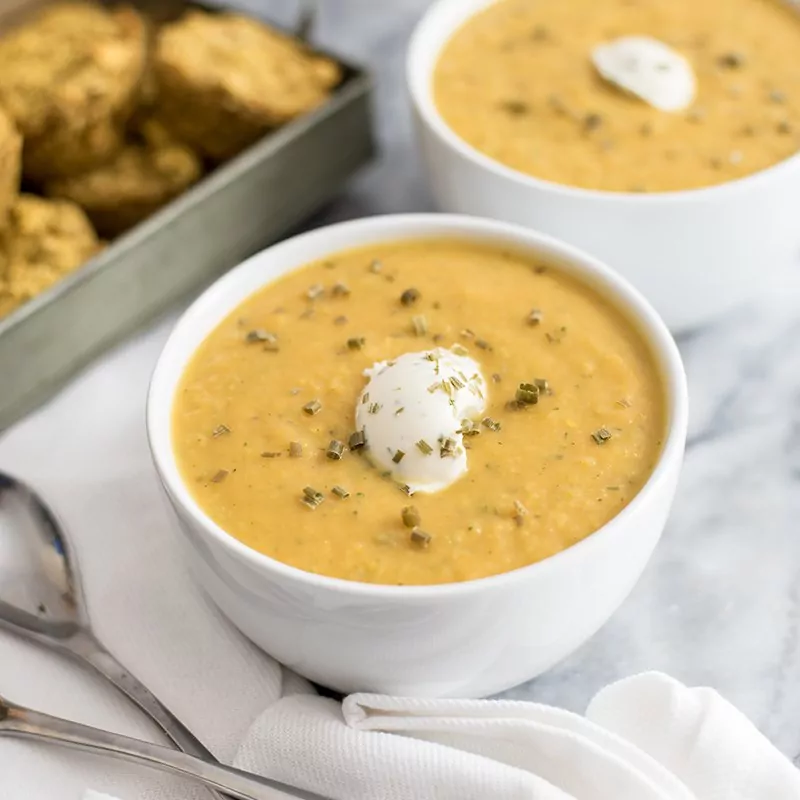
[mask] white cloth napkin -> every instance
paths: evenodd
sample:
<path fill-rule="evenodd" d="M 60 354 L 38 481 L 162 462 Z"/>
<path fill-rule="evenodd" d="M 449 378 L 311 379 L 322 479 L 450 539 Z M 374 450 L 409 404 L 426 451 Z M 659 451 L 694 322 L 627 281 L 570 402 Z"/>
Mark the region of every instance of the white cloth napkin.
<path fill-rule="evenodd" d="M 186 574 L 149 458 L 144 434 L 143 411 L 147 380 L 169 325 L 163 325 L 101 361 L 51 403 L 0 438 L 0 468 L 26 479 L 47 497 L 69 528 L 81 563 L 90 611 L 99 636 L 124 663 L 159 695 L 221 759 L 340 800 L 472 800 L 532 798 L 540 800 L 800 800 L 800 776 L 734 708 L 709 689 L 689 689 L 661 675 L 643 675 L 611 686 L 599 694 L 584 717 L 540 705 L 507 701 L 433 701 L 354 695 L 341 704 L 314 695 L 308 684 L 253 647 L 212 607 Z M 0 739 L 0 800 L 79 800 L 88 787 L 127 800 L 196 800 L 209 797 L 193 785 L 135 767 L 24 742 Z M 0 632 L 0 692 L 21 703 L 59 715 L 142 738 L 160 739 L 151 725 L 112 688 L 70 663 Z"/>
<path fill-rule="evenodd" d="M 691 689 L 662 674 L 648 673 L 624 680 L 603 689 L 590 704 L 586 717 L 544 705 L 512 701 L 424 700 L 361 694 L 349 696 L 342 705 L 323 698 L 304 696 L 286 697 L 264 712 L 248 733 L 235 761 L 239 766 L 326 793 L 337 800 L 484 800 L 491 797 L 512 800 L 795 800 L 800 799 L 800 773 L 735 708 L 710 688 Z"/>

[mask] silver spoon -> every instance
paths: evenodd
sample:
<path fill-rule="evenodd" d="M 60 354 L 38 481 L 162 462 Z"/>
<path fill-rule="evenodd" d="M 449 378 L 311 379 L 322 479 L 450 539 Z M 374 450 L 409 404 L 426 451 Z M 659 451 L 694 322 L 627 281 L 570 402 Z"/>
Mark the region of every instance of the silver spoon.
<path fill-rule="evenodd" d="M 112 683 L 149 716 L 179 749 L 209 762 L 217 761 L 207 748 L 137 679 L 105 649 L 93 633 L 84 600 L 77 563 L 68 539 L 51 510 L 28 486 L 0 471 L 0 627 L 88 666 Z M 264 780 L 265 784 L 289 796 L 301 796 L 285 785 Z"/>
<path fill-rule="evenodd" d="M 14 705 L 0 696 L 0 736 L 6 735 L 61 744 L 76 749 L 103 754 L 197 780 L 208 786 L 240 800 L 278 800 L 289 797 L 305 800 L 318 800 L 318 796 L 296 790 L 291 796 L 277 789 L 275 783 L 257 776 L 167 748 L 79 724 Z"/>

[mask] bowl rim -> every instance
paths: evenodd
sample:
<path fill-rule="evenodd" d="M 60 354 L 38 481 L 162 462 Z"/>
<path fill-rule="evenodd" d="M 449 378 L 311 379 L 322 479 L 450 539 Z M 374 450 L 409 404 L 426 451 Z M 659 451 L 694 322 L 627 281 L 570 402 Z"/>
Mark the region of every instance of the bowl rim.
<path fill-rule="evenodd" d="M 543 574 L 587 556 L 621 531 L 626 520 L 646 505 L 681 464 L 688 426 L 688 399 L 687 378 L 678 348 L 664 322 L 642 294 L 611 268 L 577 248 L 523 226 L 466 215 L 419 213 L 381 215 L 332 224 L 291 237 L 250 257 L 207 288 L 181 315 L 162 349 L 151 377 L 146 404 L 146 427 L 151 456 L 161 482 L 171 500 L 199 528 L 232 555 L 256 569 L 263 576 L 303 584 L 310 589 L 335 592 L 361 598 L 419 600 L 450 598 Z M 247 276 L 274 253 L 317 243 L 322 250 L 324 241 L 336 233 L 339 238 L 353 237 L 353 243 L 336 246 L 330 253 L 357 246 L 359 235 L 375 235 L 375 240 L 388 242 L 432 238 L 444 235 L 476 241 L 502 241 L 518 249 L 562 262 L 570 274 L 595 286 L 636 325 L 660 370 L 667 410 L 667 426 L 659 458 L 648 479 L 629 504 L 604 525 L 575 544 L 543 560 L 502 573 L 453 583 L 414 585 L 373 584 L 312 573 L 290 565 L 252 549 L 217 525 L 198 505 L 180 476 L 172 446 L 170 419 L 179 382 L 191 354 L 174 369 L 169 363 L 171 353 L 184 338 L 196 339 L 200 313 L 228 288 L 246 280 Z M 242 302 L 222 304 L 212 330 Z M 158 435 L 155 422 L 167 415 L 165 436 Z M 282 275 L 303 267 L 321 255 L 301 260 Z M 255 292 L 275 280 L 270 277 L 261 282 Z M 192 355 L 200 343 L 191 346 Z"/>
<path fill-rule="evenodd" d="M 748 175 L 718 184 L 690 189 L 642 193 L 589 189 L 551 181 L 521 172 L 483 153 L 458 135 L 441 116 L 432 97 L 432 73 L 444 46 L 450 38 L 466 21 L 500 0 L 475 0 L 467 6 L 464 0 L 434 0 L 414 28 L 406 53 L 405 67 L 407 88 L 414 107 L 420 118 L 442 143 L 476 166 L 500 178 L 512 181 L 525 188 L 549 192 L 571 198 L 592 200 L 613 203 L 635 202 L 649 204 L 704 201 L 728 193 L 748 190 L 753 186 L 772 179 L 774 175 L 790 168 L 800 167 L 800 151 L 770 166 Z M 451 8 L 468 7 L 455 25 L 444 25 L 440 17 Z M 432 52 L 426 42 L 426 38 L 444 31 L 443 42 Z M 428 59 L 431 63 L 430 69 L 423 66 Z"/>

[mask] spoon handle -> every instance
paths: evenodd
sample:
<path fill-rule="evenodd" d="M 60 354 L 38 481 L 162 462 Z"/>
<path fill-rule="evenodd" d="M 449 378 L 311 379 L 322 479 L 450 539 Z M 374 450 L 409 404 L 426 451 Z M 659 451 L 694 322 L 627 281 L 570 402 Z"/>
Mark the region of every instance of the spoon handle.
<path fill-rule="evenodd" d="M 87 726 L 8 704 L 7 708 L 0 705 L 0 712 L 6 712 L 0 719 L 0 735 L 6 734 L 26 738 L 57 743 L 76 749 L 109 755 L 115 758 L 144 765 L 181 776 L 198 780 L 208 787 L 221 791 L 239 800 L 285 800 L 290 797 L 305 800 L 324 800 L 319 796 L 295 790 L 288 795 L 281 785 L 234 768 L 208 762 L 185 753 Z"/>
<path fill-rule="evenodd" d="M 182 751 L 206 760 L 216 760 L 214 756 L 168 708 L 98 642 L 89 633 L 81 632 L 70 639 L 67 646 L 71 654 L 90 666 L 120 690 L 154 721 L 174 744 Z"/>

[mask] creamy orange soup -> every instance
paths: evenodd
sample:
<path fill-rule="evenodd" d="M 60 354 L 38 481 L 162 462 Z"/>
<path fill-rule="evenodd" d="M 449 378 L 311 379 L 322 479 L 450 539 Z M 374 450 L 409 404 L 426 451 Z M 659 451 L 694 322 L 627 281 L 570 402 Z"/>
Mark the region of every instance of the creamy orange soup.
<path fill-rule="evenodd" d="M 780 0 L 501 0 L 468 21 L 445 46 L 434 75 L 435 102 L 446 123 L 470 145 L 516 170 L 558 183 L 599 190 L 657 192 L 710 186 L 751 174 L 786 159 L 800 150 L 800 14 Z M 668 44 L 690 61 L 699 87 L 694 103 L 685 112 L 662 112 L 608 84 L 597 75 L 589 57 L 594 46 L 623 36 L 647 35 Z"/>
<path fill-rule="evenodd" d="M 389 584 L 435 584 L 472 579 L 512 570 L 555 554 L 594 532 L 628 504 L 648 478 L 658 458 L 665 426 L 663 387 L 650 354 L 632 325 L 608 302 L 555 267 L 521 254 L 461 241 L 435 240 L 384 244 L 338 254 L 283 277 L 247 299 L 202 343 L 185 371 L 173 407 L 173 443 L 183 478 L 200 507 L 223 529 L 253 549 L 306 571 L 359 581 Z M 366 452 L 346 447 L 355 428 L 355 409 L 366 383 L 363 371 L 375 363 L 407 353 L 454 346 L 477 361 L 489 387 L 484 422 L 474 420 L 480 435 L 464 436 L 469 471 L 442 492 L 409 495 L 372 465 Z M 519 402 L 521 383 L 540 389 L 536 404 Z M 344 443 L 340 458 L 330 457 L 331 442 Z M 317 494 L 311 504 L 305 487 Z"/>

